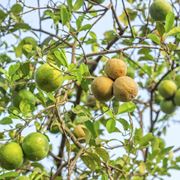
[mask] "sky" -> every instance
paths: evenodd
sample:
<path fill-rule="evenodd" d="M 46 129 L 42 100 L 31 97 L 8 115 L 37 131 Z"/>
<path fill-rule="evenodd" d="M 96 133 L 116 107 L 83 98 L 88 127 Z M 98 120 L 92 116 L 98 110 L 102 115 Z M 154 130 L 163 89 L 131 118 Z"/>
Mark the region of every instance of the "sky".
<path fill-rule="evenodd" d="M 176 110 L 176 114 L 173 117 L 169 122 L 169 128 L 167 129 L 167 133 L 165 137 L 164 137 L 167 146 L 175 146 L 176 148 L 180 146 L 179 135 L 180 137 L 180 122 L 178 123 L 176 122 L 175 124 L 174 120 L 180 120 L 179 118 L 180 116 L 180 108 Z M 100 38 L 102 36 L 102 32 L 109 30 L 112 23 L 111 20 L 111 14 L 107 14 L 99 23 L 94 30 L 97 32 L 97 36 Z M 32 26 L 37 27 L 38 21 L 37 13 L 30 16 L 28 13 L 25 17 L 27 23 L 28 21 L 31 25 Z M 172 177 L 167 177 L 163 179 L 165 180 L 176 180 L 180 179 L 180 171 L 171 171 L 172 175 Z M 36 1 L 34 0 L 25 0 L 26 4 L 28 4 L 32 6 L 36 6 Z M 15 42 L 12 37 L 13 36 L 7 36 L 6 39 L 7 40 L 9 44 L 13 44 Z M 60 138 L 58 136 L 58 141 L 56 136 L 51 136 L 52 143 L 53 142 L 60 142 Z M 45 6 L 47 5 L 47 1 L 49 0 L 40 0 L 41 3 Z M 146 126 L 148 127 L 149 123 L 149 118 L 148 120 L 149 114 L 145 114 L 145 117 L 147 117 L 147 122 Z M 9 2 L 6 0 L 0 0 L 0 5 L 4 5 L 4 2 Z M 118 9 L 119 13 L 119 15 L 122 11 L 122 7 L 120 4 Z M 45 24 L 43 24 L 43 28 L 50 31 L 52 30 L 46 28 L 49 27 Z M 44 162 L 48 164 L 51 161 L 47 162 L 49 160 L 44 160 L 41 162 Z M 15 0 L 10 0 L 10 3 L 14 4 Z M 57 145 L 56 148 L 54 151 L 57 152 L 58 150 Z M 110 137 L 107 133 L 106 136 L 107 138 Z M 42 35 L 42 39 L 46 36 Z M 108 1 L 106 0 L 105 3 L 106 5 Z M 0 130 L 2 128 L 0 124 Z"/>

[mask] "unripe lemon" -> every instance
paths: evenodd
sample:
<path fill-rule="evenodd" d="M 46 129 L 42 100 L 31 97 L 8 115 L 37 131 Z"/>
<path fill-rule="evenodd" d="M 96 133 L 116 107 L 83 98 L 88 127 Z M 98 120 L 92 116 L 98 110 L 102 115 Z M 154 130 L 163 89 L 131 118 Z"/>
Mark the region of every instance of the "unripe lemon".
<path fill-rule="evenodd" d="M 170 114 L 174 112 L 176 108 L 172 101 L 170 100 L 162 100 L 160 104 L 160 107 L 163 112 L 167 114 Z"/>
<path fill-rule="evenodd" d="M 113 95 L 113 93 L 112 86 L 113 82 L 110 78 L 103 76 L 99 76 L 101 77 L 96 77 L 93 81 L 91 85 L 91 88 L 92 92 L 97 100 L 102 101 L 107 101 L 111 99 Z"/>
<path fill-rule="evenodd" d="M 34 161 L 38 161 L 43 159 L 48 155 L 49 149 L 49 144 L 48 140 L 46 136 L 38 132 L 34 132 L 28 135 L 23 139 L 22 146 L 24 152 L 26 157 L 30 160 Z"/>
<path fill-rule="evenodd" d="M 51 92 L 57 89 L 62 83 L 62 76 L 60 71 L 55 67 L 53 66 L 55 65 L 50 65 L 46 63 L 46 64 L 41 65 L 37 70 L 35 74 L 35 78 L 36 82 L 40 89 L 41 89 L 47 92 Z"/>
<path fill-rule="evenodd" d="M 180 89 L 178 89 L 175 94 L 174 99 L 175 104 L 178 106 L 180 106 Z"/>
<path fill-rule="evenodd" d="M 160 84 L 158 88 L 159 93 L 165 98 L 167 99 L 173 97 L 177 89 L 177 87 L 175 83 L 173 81 L 169 80 L 163 80 Z"/>
<path fill-rule="evenodd" d="M 136 82 L 131 78 L 127 76 L 125 76 L 117 78 L 113 84 L 113 92 L 116 99 L 123 102 L 127 102 L 132 100 L 137 96 L 138 92 L 138 86 Z"/>
<path fill-rule="evenodd" d="M 1 167 L 5 169 L 10 170 L 16 169 L 21 167 L 23 163 L 23 152 L 21 147 L 18 143 L 14 142 L 10 142 L 10 143 L 5 144 L 0 147 L 0 163 Z"/>
<path fill-rule="evenodd" d="M 111 59 L 109 60 L 108 60 L 105 66 L 105 72 L 108 76 L 110 78 L 114 80 L 118 78 L 118 77 L 125 76 L 127 72 L 127 67 L 126 63 L 122 60 L 120 59 Z"/>
<path fill-rule="evenodd" d="M 151 4 L 150 9 L 150 14 L 153 20 L 154 19 L 156 21 L 164 21 L 166 17 L 169 12 L 172 12 L 172 6 L 165 0 L 153 0 L 155 1 Z"/>

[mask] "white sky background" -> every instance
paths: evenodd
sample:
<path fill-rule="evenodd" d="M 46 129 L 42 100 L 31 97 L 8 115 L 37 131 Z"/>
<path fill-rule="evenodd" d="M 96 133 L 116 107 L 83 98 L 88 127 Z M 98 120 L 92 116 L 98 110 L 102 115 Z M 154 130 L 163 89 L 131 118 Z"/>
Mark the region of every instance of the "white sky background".
<path fill-rule="evenodd" d="M 169 122 L 169 128 L 167 129 L 167 133 L 165 137 L 164 137 L 167 146 L 173 146 L 178 147 L 180 146 L 180 142 L 179 138 L 180 134 L 180 123 L 174 123 L 173 120 L 180 120 L 180 108 L 176 110 L 176 113 Z M 97 37 L 101 38 L 104 31 L 114 28 L 112 26 L 112 24 L 111 13 L 107 13 L 107 14 L 95 27 L 97 28 L 93 29 L 97 34 Z M 24 17 L 25 22 L 27 23 L 29 22 L 32 27 L 34 27 L 38 28 L 39 20 L 38 22 L 37 10 L 35 15 L 35 13 L 34 13 L 30 15 L 28 14 L 25 16 Z M 172 173 L 172 177 L 163 178 L 166 180 L 176 180 L 180 179 L 180 172 L 176 171 L 171 171 Z M 57 143 L 61 142 L 59 137 L 57 140 L 56 136 L 52 135 L 51 138 L 51 142 L 55 144 L 56 150 L 55 148 L 56 153 L 58 150 Z M 37 1 L 35 0 L 25 0 L 26 4 L 32 6 L 36 7 L 37 5 Z M 6 37 L 6 41 L 10 44 L 14 44 L 15 42 L 12 37 L 11 35 Z M 46 23 L 43 23 L 42 29 L 45 29 L 47 31 L 51 31 L 51 29 L 49 29 L 49 23 L 47 27 L 47 20 Z M 144 122 L 147 128 L 149 124 L 149 113 L 146 114 L 144 114 L 144 118 L 148 117 L 147 118 L 147 124 Z M 118 14 L 120 15 L 122 12 L 122 5 L 120 0 Z M 49 0 L 41 0 L 41 2 L 42 6 L 46 6 L 48 1 Z M 5 5 L 8 1 L 9 0 L 0 0 L 0 5 Z M 45 163 L 48 165 L 51 163 L 47 160 L 46 160 L 41 161 Z M 11 4 L 14 4 L 15 0 L 10 0 Z M 40 40 L 42 40 L 47 36 L 42 35 L 42 39 Z M 112 136 L 107 134 L 106 137 L 107 138 L 108 138 Z M 104 4 L 108 4 L 109 1 L 107 0 L 106 1 Z M 0 124 L 0 129 L 1 131 L 2 127 Z M 25 34 L 28 35 L 28 33 Z M 86 50 L 89 51 L 89 49 Z M 146 95 L 144 94 L 143 94 L 144 96 Z M 145 1 L 147 0 L 143 0 Z M 1 53 L 1 49 L 0 51 Z"/>

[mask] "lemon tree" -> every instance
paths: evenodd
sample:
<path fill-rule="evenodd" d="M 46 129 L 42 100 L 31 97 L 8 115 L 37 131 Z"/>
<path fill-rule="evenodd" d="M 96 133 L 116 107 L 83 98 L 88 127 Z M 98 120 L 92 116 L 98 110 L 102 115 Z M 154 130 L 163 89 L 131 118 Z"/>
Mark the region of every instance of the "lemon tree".
<path fill-rule="evenodd" d="M 87 179 L 122 180 L 168 179 L 169 175 L 173 179 L 180 179 L 179 171 L 180 167 L 179 145 L 177 129 L 179 125 L 180 87 L 180 5 L 179 0 L 69 0 L 46 0 L 30 1 L 16 0 L 7 1 L 0 1 L 0 179 L 55 180 Z"/>

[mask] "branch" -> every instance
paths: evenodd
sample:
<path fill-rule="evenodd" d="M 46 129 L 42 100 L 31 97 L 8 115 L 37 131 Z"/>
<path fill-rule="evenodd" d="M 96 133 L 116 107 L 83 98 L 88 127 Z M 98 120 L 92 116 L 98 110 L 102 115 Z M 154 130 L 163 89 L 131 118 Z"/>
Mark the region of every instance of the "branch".
<path fill-rule="evenodd" d="M 65 43 L 68 47 L 73 47 L 71 46 L 73 45 L 68 42 L 64 40 L 58 36 L 52 33 L 46 31 L 42 29 L 31 28 L 31 30 L 39 32 L 41 32 L 50 36 L 56 38 L 61 42 Z"/>
<path fill-rule="evenodd" d="M 144 48 L 151 49 L 155 49 L 163 51 L 163 49 L 156 46 L 149 46 L 145 45 L 147 46 L 143 45 L 145 46 L 129 46 L 122 48 L 114 50 L 110 50 L 106 49 L 108 50 L 98 52 L 92 53 L 87 54 L 86 57 L 98 56 L 101 55 L 101 56 L 106 54 L 110 54 L 122 52 L 130 49 L 139 49 Z"/>
<path fill-rule="evenodd" d="M 134 38 L 133 30 L 132 29 L 129 16 L 126 10 L 126 9 L 125 5 L 124 0 L 122 0 L 123 8 L 124 11 L 126 15 L 128 22 L 129 27 L 131 32 L 132 37 Z"/>
<path fill-rule="evenodd" d="M 76 154 L 75 158 L 71 161 L 70 162 L 68 174 L 68 180 L 71 180 L 71 175 L 74 168 L 79 157 L 84 153 L 84 149 L 80 149 L 78 153 Z"/>

